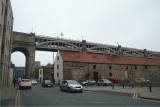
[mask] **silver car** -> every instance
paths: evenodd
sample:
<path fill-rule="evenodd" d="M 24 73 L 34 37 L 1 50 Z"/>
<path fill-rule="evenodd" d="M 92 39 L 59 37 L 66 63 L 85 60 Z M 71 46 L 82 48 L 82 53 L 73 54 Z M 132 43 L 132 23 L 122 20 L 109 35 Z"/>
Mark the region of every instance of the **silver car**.
<path fill-rule="evenodd" d="M 37 85 L 37 81 L 35 80 L 31 80 L 32 84 L 33 85 Z"/>
<path fill-rule="evenodd" d="M 90 80 L 87 80 L 83 82 L 81 82 L 81 84 L 86 86 L 89 85 L 93 85 L 97 82 L 96 81 L 92 79 L 88 79 Z"/>
<path fill-rule="evenodd" d="M 19 82 L 19 89 L 26 88 L 32 89 L 31 88 L 31 84 L 32 84 L 30 79 L 21 79 Z"/>
<path fill-rule="evenodd" d="M 103 85 L 104 86 L 113 85 L 113 83 L 107 79 L 99 79 L 97 83 L 98 86 Z"/>
<path fill-rule="evenodd" d="M 63 91 L 68 91 L 69 93 L 72 92 L 83 92 L 83 86 L 78 83 L 77 81 L 73 80 L 66 80 L 62 81 L 62 83 L 60 85 L 60 90 Z"/>

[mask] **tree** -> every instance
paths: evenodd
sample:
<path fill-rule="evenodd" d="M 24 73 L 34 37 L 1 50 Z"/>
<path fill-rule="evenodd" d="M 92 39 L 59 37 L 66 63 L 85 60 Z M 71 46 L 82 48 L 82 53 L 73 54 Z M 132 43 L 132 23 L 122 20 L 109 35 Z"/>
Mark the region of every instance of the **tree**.
<path fill-rule="evenodd" d="M 36 69 L 35 67 L 34 74 L 35 78 L 37 78 L 38 80 L 39 76 L 39 68 L 41 67 L 37 67 Z"/>

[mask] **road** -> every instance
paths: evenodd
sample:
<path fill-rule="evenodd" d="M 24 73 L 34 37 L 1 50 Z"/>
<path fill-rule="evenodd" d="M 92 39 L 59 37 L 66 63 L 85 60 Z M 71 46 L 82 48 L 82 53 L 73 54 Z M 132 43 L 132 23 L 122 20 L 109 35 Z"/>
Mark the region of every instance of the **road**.
<path fill-rule="evenodd" d="M 112 92 L 102 92 L 85 91 L 82 93 L 75 93 L 61 92 L 59 88 L 59 86 L 49 87 L 41 87 L 41 85 L 39 83 L 38 85 L 34 85 L 30 91 L 30 89 L 26 89 L 20 90 L 20 106 L 26 107 L 31 106 L 70 106 L 159 106 L 160 104 L 160 102 L 156 101 L 152 101 L 140 99 L 132 99 L 133 95 L 129 94 L 118 93 Z"/>

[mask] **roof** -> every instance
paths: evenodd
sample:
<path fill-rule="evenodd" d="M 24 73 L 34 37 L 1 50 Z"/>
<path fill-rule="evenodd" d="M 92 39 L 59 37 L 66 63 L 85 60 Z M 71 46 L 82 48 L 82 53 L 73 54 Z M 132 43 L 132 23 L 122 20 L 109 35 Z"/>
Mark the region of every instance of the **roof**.
<path fill-rule="evenodd" d="M 113 64 L 130 65 L 147 65 L 156 66 L 160 66 L 160 59 L 148 58 L 139 57 L 127 56 L 119 56 L 113 55 L 103 54 L 87 53 L 78 52 L 68 51 L 60 50 L 60 53 L 62 57 L 63 61 L 70 62 L 81 62 L 85 63 L 83 62 L 90 63 L 96 63 Z"/>
<path fill-rule="evenodd" d="M 49 64 L 43 67 L 44 68 L 53 68 L 54 65 L 53 64 Z"/>

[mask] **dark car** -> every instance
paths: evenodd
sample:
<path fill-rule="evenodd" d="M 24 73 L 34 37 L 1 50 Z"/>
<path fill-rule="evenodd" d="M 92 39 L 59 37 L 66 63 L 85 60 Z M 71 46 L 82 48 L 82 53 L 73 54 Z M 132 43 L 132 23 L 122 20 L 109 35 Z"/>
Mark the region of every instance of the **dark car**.
<path fill-rule="evenodd" d="M 51 80 L 43 80 L 42 85 L 42 87 L 53 87 L 53 82 L 52 84 Z"/>
<path fill-rule="evenodd" d="M 83 92 L 83 86 L 78 83 L 77 81 L 73 80 L 66 80 L 62 81 L 62 83 L 60 85 L 60 90 L 63 91 L 68 91 L 69 93 L 72 92 Z"/>

